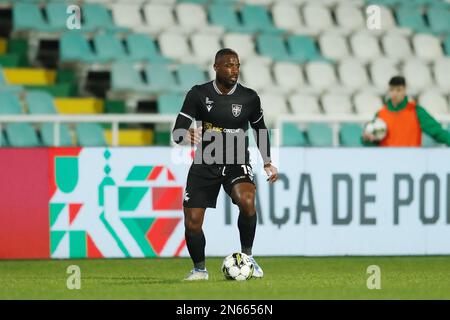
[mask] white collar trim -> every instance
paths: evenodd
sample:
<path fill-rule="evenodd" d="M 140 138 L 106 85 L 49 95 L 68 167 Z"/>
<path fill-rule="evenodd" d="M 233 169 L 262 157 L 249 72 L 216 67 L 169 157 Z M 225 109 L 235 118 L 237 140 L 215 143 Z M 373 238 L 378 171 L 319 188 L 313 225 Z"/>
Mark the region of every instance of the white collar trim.
<path fill-rule="evenodd" d="M 223 94 L 219 89 L 216 84 L 216 82 L 217 81 L 213 80 L 213 86 L 215 90 L 218 94 L 223 95 Z M 227 94 L 228 95 L 230 95 L 234 93 L 237 87 L 237 82 L 233 87 Z"/>

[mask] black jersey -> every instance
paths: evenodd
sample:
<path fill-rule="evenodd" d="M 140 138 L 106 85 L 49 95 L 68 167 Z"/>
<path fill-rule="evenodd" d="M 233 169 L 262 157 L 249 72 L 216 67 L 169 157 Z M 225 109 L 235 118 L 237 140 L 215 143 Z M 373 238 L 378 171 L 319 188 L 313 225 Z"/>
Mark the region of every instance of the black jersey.
<path fill-rule="evenodd" d="M 202 143 L 198 147 L 194 163 L 213 164 L 241 164 L 249 162 L 248 141 L 248 135 L 249 123 L 252 128 L 259 129 L 265 128 L 260 98 L 254 90 L 245 87 L 238 83 L 230 90 L 228 94 L 222 94 L 216 85 L 215 80 L 201 85 L 194 86 L 187 94 L 179 115 L 188 118 L 193 121 L 197 121 L 197 126 L 201 125 L 203 129 Z M 267 141 L 266 148 L 268 153 L 270 148 Z"/>

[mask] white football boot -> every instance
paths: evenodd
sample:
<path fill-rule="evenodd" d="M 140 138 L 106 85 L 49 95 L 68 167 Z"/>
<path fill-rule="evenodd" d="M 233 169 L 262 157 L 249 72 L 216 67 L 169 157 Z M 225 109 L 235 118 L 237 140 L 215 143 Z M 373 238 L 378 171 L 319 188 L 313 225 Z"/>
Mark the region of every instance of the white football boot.
<path fill-rule="evenodd" d="M 193 268 L 190 272 L 186 277 L 184 280 L 189 281 L 204 280 L 208 280 L 209 277 L 206 269 L 204 270 Z"/>
<path fill-rule="evenodd" d="M 253 257 L 254 256 L 249 256 L 249 258 L 254 267 L 253 277 L 258 278 L 262 278 L 264 274 L 262 269 L 258 264 Z"/>

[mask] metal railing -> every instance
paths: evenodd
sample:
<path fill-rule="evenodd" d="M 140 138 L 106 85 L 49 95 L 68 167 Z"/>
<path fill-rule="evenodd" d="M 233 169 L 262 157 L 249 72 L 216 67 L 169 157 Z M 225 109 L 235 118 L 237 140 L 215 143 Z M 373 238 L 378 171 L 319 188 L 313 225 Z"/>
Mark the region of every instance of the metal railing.
<path fill-rule="evenodd" d="M 282 127 L 285 122 L 292 123 L 301 124 L 316 123 L 325 123 L 331 126 L 332 131 L 333 135 L 333 146 L 339 146 L 339 130 L 342 123 L 354 123 L 363 124 L 373 119 L 373 114 L 359 115 L 297 115 L 288 115 L 287 114 L 278 116 L 276 122 L 276 126 L 279 130 L 279 132 L 276 143 L 277 145 L 281 145 L 283 140 L 283 132 Z M 441 115 L 434 118 L 441 123 L 446 125 L 450 124 L 450 115 Z"/>
<path fill-rule="evenodd" d="M 110 123 L 112 128 L 112 146 L 118 146 L 119 142 L 119 124 L 124 123 L 139 123 L 162 124 L 169 124 L 172 129 L 177 115 L 143 114 L 133 114 L 119 115 L 111 114 L 109 115 L 16 115 L 0 116 L 0 132 L 4 123 L 53 123 L 53 136 L 54 146 L 60 146 L 60 125 L 63 123 L 78 123 L 82 122 L 101 123 Z M 283 137 L 283 130 L 281 130 L 283 124 L 287 122 L 300 124 L 317 123 L 326 123 L 331 126 L 333 134 L 333 146 L 339 146 L 339 128 L 342 123 L 355 123 L 362 124 L 372 119 L 373 116 L 369 115 L 296 115 L 279 115 L 275 122 L 278 133 L 274 141 L 274 145 L 278 146 L 282 145 Z M 450 115 L 441 115 L 434 118 L 441 123 L 448 125 L 450 122 Z"/>
<path fill-rule="evenodd" d="M 60 146 L 60 125 L 63 123 L 79 123 L 83 122 L 98 123 L 110 123 L 112 127 L 112 146 L 118 146 L 119 138 L 119 124 L 124 123 L 147 123 L 156 124 L 160 123 L 173 125 L 176 118 L 176 115 L 158 115 L 138 114 L 116 115 L 110 114 L 112 115 L 22 115 L 0 116 L 0 131 L 2 125 L 5 123 L 53 123 L 53 138 L 54 146 Z"/>

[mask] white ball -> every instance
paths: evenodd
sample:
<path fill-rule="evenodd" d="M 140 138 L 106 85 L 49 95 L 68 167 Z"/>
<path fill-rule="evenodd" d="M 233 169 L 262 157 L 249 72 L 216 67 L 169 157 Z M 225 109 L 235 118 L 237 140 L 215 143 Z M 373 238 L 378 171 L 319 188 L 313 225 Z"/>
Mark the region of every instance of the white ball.
<path fill-rule="evenodd" d="M 380 118 L 377 118 L 367 123 L 363 131 L 367 134 L 372 135 L 375 137 L 376 141 L 380 141 L 384 139 L 386 137 L 387 133 L 387 126 L 385 122 Z"/>
<path fill-rule="evenodd" d="M 248 256 L 243 253 L 237 252 L 239 253 L 234 253 L 224 258 L 222 265 L 222 271 L 226 279 L 233 280 L 241 281 L 250 279 L 253 275 L 254 267 L 250 260 Z"/>

